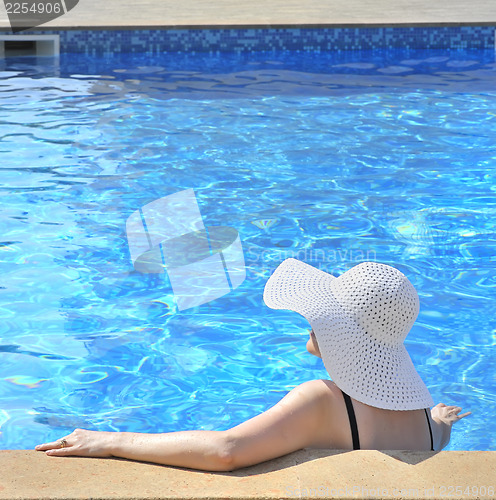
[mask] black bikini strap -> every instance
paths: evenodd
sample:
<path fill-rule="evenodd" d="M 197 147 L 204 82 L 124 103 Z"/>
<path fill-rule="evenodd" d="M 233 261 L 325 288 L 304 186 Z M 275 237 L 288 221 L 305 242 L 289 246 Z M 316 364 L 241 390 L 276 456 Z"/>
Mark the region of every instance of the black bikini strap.
<path fill-rule="evenodd" d="M 360 448 L 359 435 L 358 430 L 353 404 L 349 395 L 348 395 L 342 391 L 343 396 L 345 401 L 348 414 L 352 436 L 353 448 L 355 450 L 359 450 Z"/>
<path fill-rule="evenodd" d="M 433 438 L 431 426 L 430 420 L 427 411 L 427 409 L 424 409 L 428 425 L 429 429 L 431 446 L 431 451 L 434 451 L 433 444 Z"/>

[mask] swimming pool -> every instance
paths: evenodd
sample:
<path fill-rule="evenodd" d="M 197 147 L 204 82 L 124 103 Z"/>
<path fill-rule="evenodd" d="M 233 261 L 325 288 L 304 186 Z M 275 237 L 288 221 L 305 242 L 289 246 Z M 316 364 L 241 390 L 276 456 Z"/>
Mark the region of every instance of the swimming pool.
<path fill-rule="evenodd" d="M 348 53 L 294 53 L 148 56 L 136 54 L 104 58 L 63 55 L 58 67 L 45 66 L 41 60 L 14 59 L 4 62 L 0 76 L 1 197 L 2 203 L 0 254 L 0 448 L 27 449 L 81 427 L 103 430 L 166 431 L 191 428 L 222 429 L 236 424 L 276 403 L 286 392 L 302 381 L 326 376 L 321 364 L 305 352 L 307 324 L 294 313 L 269 310 L 262 302 L 263 285 L 273 269 L 286 257 L 295 257 L 336 274 L 363 260 L 375 260 L 399 266 L 419 290 L 422 311 L 406 345 L 436 402 L 457 403 L 474 413 L 456 427 L 449 449 L 495 449 L 494 413 L 496 398 L 494 366 L 495 326 L 495 160 L 496 104 L 494 51 L 374 51 Z M 125 229 L 126 218 L 149 202 L 186 189 L 194 189 L 205 225 L 234 227 L 241 236 L 246 265 L 246 281 L 232 293 L 196 308 L 178 312 L 167 275 L 137 273 L 131 265 Z"/>

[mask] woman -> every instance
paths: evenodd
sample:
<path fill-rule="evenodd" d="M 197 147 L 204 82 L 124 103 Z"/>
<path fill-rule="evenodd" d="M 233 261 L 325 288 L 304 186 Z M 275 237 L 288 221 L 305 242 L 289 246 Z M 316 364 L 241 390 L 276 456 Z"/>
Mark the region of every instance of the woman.
<path fill-rule="evenodd" d="M 259 463 L 304 448 L 363 449 L 440 450 L 449 442 L 452 424 L 471 413 L 460 414 L 461 407 L 439 404 L 429 411 L 433 403 L 429 392 L 416 371 L 403 343 L 418 314 L 419 304 L 418 296 L 413 286 L 401 272 L 387 265 L 371 262 L 360 263 L 337 278 L 295 259 L 286 259 L 276 270 L 267 282 L 264 292 L 264 301 L 271 308 L 293 310 L 307 319 L 312 329 L 307 344 L 308 351 L 321 358 L 332 380 L 313 380 L 299 385 L 271 409 L 231 429 L 224 431 L 189 431 L 158 434 L 99 432 L 78 429 L 63 439 L 35 447 L 51 456 L 65 456 L 116 457 L 212 471 L 228 471 Z"/>

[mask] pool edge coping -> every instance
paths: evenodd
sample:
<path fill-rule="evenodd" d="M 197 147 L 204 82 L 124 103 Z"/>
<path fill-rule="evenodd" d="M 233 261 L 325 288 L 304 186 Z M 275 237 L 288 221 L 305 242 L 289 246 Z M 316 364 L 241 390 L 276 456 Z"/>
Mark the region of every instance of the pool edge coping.
<path fill-rule="evenodd" d="M 389 28 L 431 28 L 484 27 L 496 27 L 496 21 L 489 21 L 447 21 L 387 22 L 383 23 L 357 22 L 315 23 L 242 23 L 212 24 L 162 24 L 152 25 L 148 24 L 118 25 L 87 25 L 83 24 L 71 26 L 44 24 L 18 32 L 21 37 L 24 32 L 39 31 L 109 31 L 148 30 L 152 31 L 159 30 L 167 31 L 176 30 L 189 30 L 193 31 L 204 30 L 277 30 L 300 29 L 366 29 Z M 0 32 L 12 32 L 12 28 L 8 26 L 0 26 Z"/>
<path fill-rule="evenodd" d="M 44 453 L 27 450 L 2 450 L 0 454 L 0 466 L 3 472 L 0 481 L 0 499 L 79 499 L 83 498 L 116 499 L 218 499 L 222 498 L 241 499 L 332 498 L 492 498 L 488 491 L 494 491 L 496 484 L 490 484 L 496 469 L 496 451 L 445 451 L 439 452 L 375 451 L 304 450 L 255 466 L 228 473 L 203 472 L 118 459 L 59 458 L 47 457 Z"/>

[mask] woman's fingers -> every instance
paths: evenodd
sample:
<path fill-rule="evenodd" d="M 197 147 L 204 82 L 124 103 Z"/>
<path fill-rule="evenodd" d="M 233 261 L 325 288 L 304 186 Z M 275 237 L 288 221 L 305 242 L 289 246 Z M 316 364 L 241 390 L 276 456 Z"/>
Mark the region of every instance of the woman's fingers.
<path fill-rule="evenodd" d="M 66 447 L 64 448 L 57 448 L 51 449 L 46 451 L 46 454 L 50 456 L 58 456 L 60 457 L 72 455 L 76 454 L 75 448 L 71 447 Z"/>
<path fill-rule="evenodd" d="M 71 446 L 61 446 L 60 441 L 56 442 L 36 446 L 36 451 L 45 451 L 46 454 L 50 456 L 66 456 L 73 455 L 78 452 L 76 452 L 76 448 Z"/>
<path fill-rule="evenodd" d="M 459 415 L 462 410 L 462 408 L 457 406 L 449 406 L 445 408 L 446 412 L 448 418 L 452 420 L 459 420 L 471 414 L 471 412 L 467 412 L 463 414 Z"/>
<path fill-rule="evenodd" d="M 77 436 L 77 432 L 75 431 L 69 435 L 55 441 L 38 445 L 35 448 L 36 451 L 45 451 L 47 455 L 54 456 L 65 456 L 72 455 L 76 454 L 79 447 L 77 444 L 78 441 Z"/>
<path fill-rule="evenodd" d="M 460 414 L 462 408 L 458 406 L 448 406 L 441 403 L 432 408 L 432 415 L 441 420 L 451 425 L 454 422 L 458 421 L 467 416 L 471 414 L 471 411 Z"/>
<path fill-rule="evenodd" d="M 68 447 L 69 445 L 67 441 L 67 438 L 63 438 L 49 443 L 46 443 L 35 446 L 35 450 L 40 451 L 46 451 L 56 449 L 64 449 Z"/>
<path fill-rule="evenodd" d="M 447 408 L 450 415 L 455 415 L 459 417 L 460 418 L 462 418 L 467 415 L 471 414 L 471 412 L 466 412 L 465 414 L 461 415 L 458 414 L 462 411 L 462 408 L 458 406 L 451 406 Z"/>
<path fill-rule="evenodd" d="M 45 444 L 40 444 L 35 446 L 35 450 L 38 451 L 45 451 L 50 449 L 54 447 L 54 443 L 43 443 Z"/>

